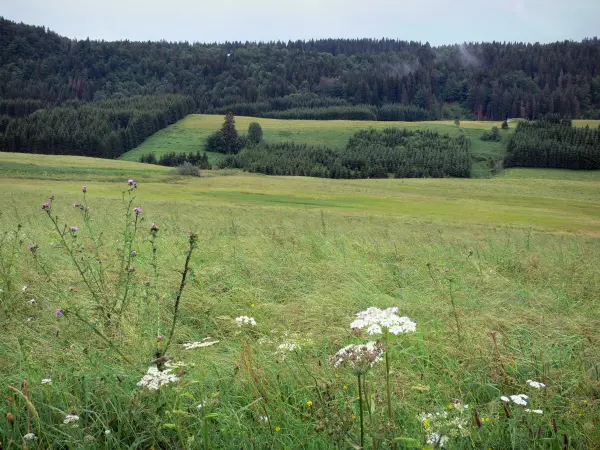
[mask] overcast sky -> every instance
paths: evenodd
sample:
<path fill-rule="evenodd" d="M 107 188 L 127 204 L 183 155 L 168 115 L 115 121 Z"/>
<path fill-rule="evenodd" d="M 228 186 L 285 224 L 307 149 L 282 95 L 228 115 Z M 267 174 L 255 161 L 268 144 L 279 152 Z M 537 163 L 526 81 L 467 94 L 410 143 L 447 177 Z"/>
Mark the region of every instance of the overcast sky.
<path fill-rule="evenodd" d="M 600 0 L 299 0 L 223 0 L 3 0 L 0 14 L 8 19 L 29 24 L 44 25 L 64 36 L 81 39 L 88 38 L 110 40 L 151 40 L 217 42 L 239 40 L 259 41 L 337 37 L 383 37 L 429 42 L 434 45 L 479 41 L 507 41 L 548 42 L 567 39 L 579 40 L 600 35 Z"/>

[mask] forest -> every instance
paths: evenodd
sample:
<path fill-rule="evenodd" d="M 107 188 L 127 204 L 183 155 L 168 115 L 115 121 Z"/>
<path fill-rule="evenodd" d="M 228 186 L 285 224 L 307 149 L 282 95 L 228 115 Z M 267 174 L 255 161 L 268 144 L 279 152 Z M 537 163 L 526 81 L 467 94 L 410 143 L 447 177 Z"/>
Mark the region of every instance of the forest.
<path fill-rule="evenodd" d="M 548 116 L 547 118 L 533 122 L 522 121 L 518 123 L 515 133 L 511 138 L 507 147 L 508 154 L 503 162 L 505 167 L 559 168 L 577 170 L 589 170 L 600 169 L 600 129 L 580 128 L 574 128 L 569 120 Z"/>
<path fill-rule="evenodd" d="M 0 100 L 38 101 L 35 105 L 49 108 L 73 100 L 100 101 L 133 96 L 180 93 L 190 97 L 195 102 L 195 111 L 205 113 L 227 113 L 283 118 L 378 118 L 382 120 L 406 120 L 470 118 L 496 120 L 518 117 L 533 119 L 552 113 L 573 118 L 600 118 L 600 42 L 597 38 L 541 44 L 503 42 L 471 43 L 433 47 L 426 43 L 388 39 L 336 39 L 278 42 L 187 43 L 73 40 L 42 27 L 19 24 L 0 17 Z M 448 105 L 460 105 L 451 112 L 462 117 L 449 117 Z M 34 106 L 20 103 L 18 115 Z"/>
<path fill-rule="evenodd" d="M 471 168 L 470 141 L 461 134 L 456 137 L 452 137 L 428 130 L 411 131 L 397 128 L 387 128 L 383 130 L 362 130 L 353 135 L 344 150 L 340 151 L 327 148 L 285 142 L 277 144 L 261 144 L 244 148 L 240 153 L 227 156 L 222 163 L 222 167 L 235 168 L 271 175 L 285 175 L 308 176 L 327 178 L 387 178 L 391 175 L 398 178 L 443 177 L 471 177 Z"/>

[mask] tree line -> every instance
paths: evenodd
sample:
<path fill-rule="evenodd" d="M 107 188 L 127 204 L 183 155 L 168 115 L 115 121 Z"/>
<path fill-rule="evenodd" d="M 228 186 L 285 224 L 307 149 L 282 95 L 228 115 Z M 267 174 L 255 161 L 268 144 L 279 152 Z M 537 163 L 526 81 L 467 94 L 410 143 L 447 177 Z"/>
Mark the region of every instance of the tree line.
<path fill-rule="evenodd" d="M 302 117 L 308 109 L 398 105 L 420 108 L 435 118 L 455 119 L 467 117 L 445 117 L 447 104 L 458 104 L 461 108 L 452 110 L 481 119 L 504 120 L 507 116 L 535 119 L 551 113 L 574 118 L 600 118 L 600 42 L 597 38 L 544 44 L 508 43 L 504 42 L 474 43 L 433 47 L 426 43 L 381 39 L 337 39 L 259 43 L 251 42 L 228 42 L 218 44 L 76 40 L 65 38 L 43 27 L 29 26 L 0 18 L 0 98 L 7 100 L 30 99 L 41 101 L 44 108 L 54 107 L 72 99 L 96 101 L 139 95 L 181 93 L 194 99 L 197 112 L 263 115 L 292 110 L 291 116 Z M 321 112 L 326 116 L 346 114 L 339 109 Z M 305 96 L 299 101 L 294 94 Z"/>
<path fill-rule="evenodd" d="M 212 165 L 210 163 L 206 152 L 202 153 L 199 151 L 195 152 L 183 153 L 170 152 L 164 153 L 157 158 L 154 152 L 149 153 L 141 156 L 139 160 L 142 163 L 155 164 L 165 166 L 174 167 L 181 166 L 187 163 L 197 167 L 200 169 L 212 169 Z"/>
<path fill-rule="evenodd" d="M 64 154 L 111 158 L 115 158 L 136 147 L 157 131 L 173 123 L 194 111 L 195 107 L 192 99 L 181 95 L 170 94 L 168 95 L 136 96 L 93 102 L 73 100 L 64 103 L 59 107 L 38 110 L 28 115 L 0 118 L 0 151 L 51 154 Z"/>
<path fill-rule="evenodd" d="M 589 170 L 600 169 L 600 129 L 582 128 L 573 127 L 570 120 L 550 116 L 544 119 L 533 122 L 525 121 L 519 122 L 514 134 L 509 141 L 507 148 L 508 153 L 504 161 L 504 167 L 521 167 L 579 169 Z"/>
<path fill-rule="evenodd" d="M 389 128 L 380 131 L 372 129 L 360 131 L 351 137 L 345 149 L 337 150 L 287 142 L 275 144 L 262 144 L 244 148 L 240 153 L 228 155 L 222 163 L 222 167 L 237 168 L 269 175 L 284 175 L 307 176 L 330 178 L 387 178 L 392 175 L 397 178 L 418 177 L 471 177 L 471 166 L 470 141 L 462 134 L 454 137 L 427 130 L 410 131 L 405 129 Z"/>

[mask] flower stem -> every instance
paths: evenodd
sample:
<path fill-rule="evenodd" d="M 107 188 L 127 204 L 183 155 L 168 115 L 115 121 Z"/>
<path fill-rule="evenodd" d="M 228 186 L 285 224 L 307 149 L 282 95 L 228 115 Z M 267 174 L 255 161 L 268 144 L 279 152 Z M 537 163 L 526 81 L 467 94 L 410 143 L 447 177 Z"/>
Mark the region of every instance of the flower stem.
<path fill-rule="evenodd" d="M 390 359 L 389 355 L 390 351 L 389 338 L 389 332 L 386 327 L 384 331 L 385 354 L 386 370 L 386 384 L 387 396 L 388 418 L 389 426 L 393 428 L 394 422 L 394 416 L 392 406 L 391 390 L 390 375 Z M 396 442 L 394 440 L 391 448 L 396 449 L 397 447 Z"/>
<path fill-rule="evenodd" d="M 360 372 L 357 376 L 358 380 L 359 402 L 360 429 L 360 445 L 361 449 L 364 449 L 364 426 L 363 403 L 363 394 L 362 390 L 361 377 Z"/>

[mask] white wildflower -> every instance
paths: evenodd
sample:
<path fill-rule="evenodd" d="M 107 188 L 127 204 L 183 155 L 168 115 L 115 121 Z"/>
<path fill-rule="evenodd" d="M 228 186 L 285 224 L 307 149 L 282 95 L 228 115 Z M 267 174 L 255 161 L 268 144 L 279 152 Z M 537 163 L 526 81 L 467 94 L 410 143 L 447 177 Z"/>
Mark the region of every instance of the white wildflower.
<path fill-rule="evenodd" d="M 449 437 L 436 433 L 429 433 L 427 436 L 427 441 L 425 441 L 429 444 L 433 444 L 436 449 L 438 447 L 443 448 L 449 439 Z"/>
<path fill-rule="evenodd" d="M 526 408 L 525 411 L 526 412 L 538 414 L 543 414 L 543 410 L 539 409 L 530 409 Z"/>
<path fill-rule="evenodd" d="M 509 398 L 505 396 L 501 396 L 500 399 L 505 402 L 509 402 L 510 400 Z"/>
<path fill-rule="evenodd" d="M 25 292 L 27 290 L 28 286 L 29 285 L 25 285 L 22 287 L 22 291 Z"/>
<path fill-rule="evenodd" d="M 107 436 L 111 434 L 112 432 L 110 429 L 106 429 L 104 432 L 105 435 Z"/>
<path fill-rule="evenodd" d="M 268 416 L 259 416 L 258 420 L 261 422 L 269 422 L 269 420 Z"/>
<path fill-rule="evenodd" d="M 26 320 L 27 322 L 31 322 L 33 319 L 33 317 L 28 317 Z"/>
<path fill-rule="evenodd" d="M 33 299 L 30 299 L 27 303 L 32 306 L 36 304 L 37 303 L 35 299 L 31 298 Z"/>
<path fill-rule="evenodd" d="M 364 344 L 351 344 L 339 350 L 332 358 L 334 367 L 339 367 L 343 365 L 347 365 L 358 373 L 363 373 L 369 368 L 373 367 L 374 364 L 382 360 L 383 347 L 379 342 L 371 341 Z"/>
<path fill-rule="evenodd" d="M 214 345 L 218 343 L 220 341 L 216 340 L 214 341 L 194 342 L 184 343 L 183 345 L 186 350 L 190 350 L 192 349 L 206 347 Z"/>
<path fill-rule="evenodd" d="M 299 345 L 295 343 L 290 341 L 286 341 L 278 346 L 278 349 L 284 352 L 286 351 L 290 352 L 299 349 L 300 347 Z"/>
<path fill-rule="evenodd" d="M 515 395 L 510 395 L 510 400 L 514 403 L 518 405 L 525 406 L 527 405 L 528 396 L 524 394 L 519 394 Z"/>
<path fill-rule="evenodd" d="M 546 388 L 546 385 L 544 383 L 535 381 L 533 380 L 527 380 L 526 383 L 530 385 L 532 387 L 536 389 L 541 389 Z"/>
<path fill-rule="evenodd" d="M 395 335 L 416 331 L 416 323 L 406 316 L 401 317 L 397 315 L 398 309 L 397 307 L 388 308 L 383 310 L 375 307 L 370 307 L 356 314 L 357 319 L 352 322 L 350 326 L 354 329 L 361 329 L 366 328 L 366 332 L 370 335 L 383 333 L 384 329 Z"/>
<path fill-rule="evenodd" d="M 78 421 L 80 416 L 72 414 L 67 414 L 63 422 L 65 424 L 73 423 Z"/>
<path fill-rule="evenodd" d="M 235 321 L 238 327 L 242 327 L 244 325 L 256 326 L 256 320 L 252 317 L 244 316 L 240 316 L 235 319 Z"/>
<path fill-rule="evenodd" d="M 199 409 L 199 410 L 205 407 L 206 405 L 206 403 L 205 402 L 201 402 L 197 405 L 197 409 Z"/>
<path fill-rule="evenodd" d="M 33 433 L 28 433 L 23 436 L 23 439 L 27 441 L 32 441 L 36 439 L 36 435 Z"/>
<path fill-rule="evenodd" d="M 53 385 L 52 384 L 52 380 L 49 378 L 45 378 L 41 380 L 41 384 Z"/>
<path fill-rule="evenodd" d="M 167 369 L 161 372 L 156 365 L 149 367 L 147 372 L 137 384 L 137 386 L 142 387 L 146 387 L 151 390 L 157 390 L 164 385 L 174 382 L 178 381 L 177 377 L 171 373 L 173 369 Z"/>
<path fill-rule="evenodd" d="M 165 363 L 165 367 L 173 369 L 178 368 L 186 367 L 188 365 L 182 361 L 176 361 L 178 362 L 173 361 L 169 361 Z"/>

